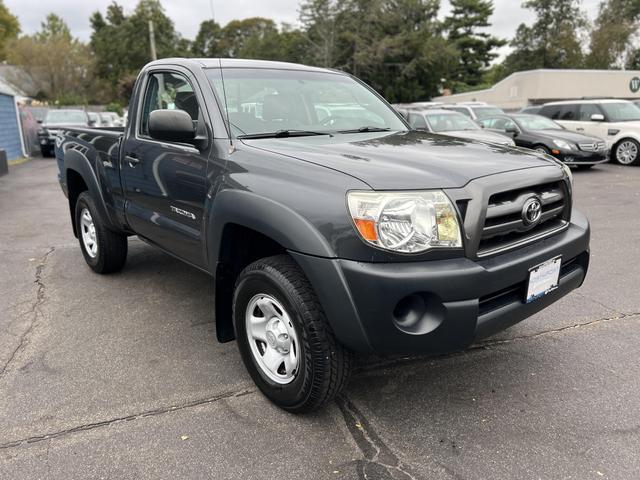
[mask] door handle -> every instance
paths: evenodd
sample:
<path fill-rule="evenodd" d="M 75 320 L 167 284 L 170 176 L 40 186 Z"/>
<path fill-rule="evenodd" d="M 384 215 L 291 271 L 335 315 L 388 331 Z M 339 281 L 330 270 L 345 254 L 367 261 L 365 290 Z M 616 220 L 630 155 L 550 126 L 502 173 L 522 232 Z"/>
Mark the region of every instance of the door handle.
<path fill-rule="evenodd" d="M 125 159 L 131 168 L 135 168 L 140 161 L 136 156 L 131 155 L 127 155 L 126 154 Z"/>
<path fill-rule="evenodd" d="M 577 128 L 576 131 L 584 131 L 584 128 Z"/>

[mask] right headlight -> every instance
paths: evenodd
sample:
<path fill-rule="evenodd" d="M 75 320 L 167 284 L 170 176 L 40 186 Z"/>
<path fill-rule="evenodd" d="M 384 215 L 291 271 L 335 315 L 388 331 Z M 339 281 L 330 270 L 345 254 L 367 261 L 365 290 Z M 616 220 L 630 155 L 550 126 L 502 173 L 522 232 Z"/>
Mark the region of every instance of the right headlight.
<path fill-rule="evenodd" d="M 347 194 L 348 207 L 357 231 L 365 241 L 379 248 L 402 253 L 420 253 L 433 248 L 453 248 L 462 246 L 460 227 L 455 209 L 447 196 L 441 191 L 427 191 L 405 192 L 352 191 Z"/>

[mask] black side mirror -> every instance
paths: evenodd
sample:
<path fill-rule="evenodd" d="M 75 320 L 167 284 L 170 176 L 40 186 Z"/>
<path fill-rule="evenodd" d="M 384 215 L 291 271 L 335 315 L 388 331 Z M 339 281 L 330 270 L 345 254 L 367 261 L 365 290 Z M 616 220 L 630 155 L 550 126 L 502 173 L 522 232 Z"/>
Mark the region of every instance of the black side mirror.
<path fill-rule="evenodd" d="M 520 133 L 519 132 L 518 128 L 514 126 L 510 126 L 511 127 L 507 127 L 505 130 L 506 133 L 511 135 L 515 137 L 516 136 Z"/>
<path fill-rule="evenodd" d="M 150 113 L 148 127 L 150 136 L 156 140 L 172 142 L 191 143 L 195 138 L 195 130 L 191 116 L 183 110 L 155 110 Z"/>
<path fill-rule="evenodd" d="M 36 121 L 38 124 L 42 124 L 43 123 L 43 119 L 37 119 Z"/>

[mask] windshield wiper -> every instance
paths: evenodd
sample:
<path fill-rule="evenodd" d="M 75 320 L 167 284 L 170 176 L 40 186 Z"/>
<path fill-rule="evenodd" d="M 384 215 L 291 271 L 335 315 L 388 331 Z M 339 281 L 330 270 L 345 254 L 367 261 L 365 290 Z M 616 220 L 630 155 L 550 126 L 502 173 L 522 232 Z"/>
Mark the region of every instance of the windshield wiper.
<path fill-rule="evenodd" d="M 352 133 L 371 132 L 375 132 L 390 131 L 391 129 L 392 128 L 384 127 L 367 126 L 363 126 L 361 127 L 356 129 L 346 130 L 342 130 L 337 133 Z"/>
<path fill-rule="evenodd" d="M 327 135 L 332 136 L 332 134 L 328 132 L 322 132 L 306 130 L 285 129 L 281 130 L 278 130 L 274 132 L 269 132 L 239 135 L 238 138 L 243 139 L 250 139 L 273 138 L 280 138 L 295 137 L 304 136 Z"/>

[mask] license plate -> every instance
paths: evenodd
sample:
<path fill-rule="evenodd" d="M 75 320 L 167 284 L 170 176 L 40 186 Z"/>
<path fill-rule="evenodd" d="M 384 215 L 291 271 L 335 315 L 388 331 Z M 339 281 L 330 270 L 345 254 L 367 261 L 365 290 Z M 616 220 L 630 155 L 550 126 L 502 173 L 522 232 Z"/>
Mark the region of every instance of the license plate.
<path fill-rule="evenodd" d="M 530 269 L 526 303 L 529 303 L 549 293 L 558 287 L 559 278 L 561 263 L 561 256 L 558 256 L 534 267 Z"/>

